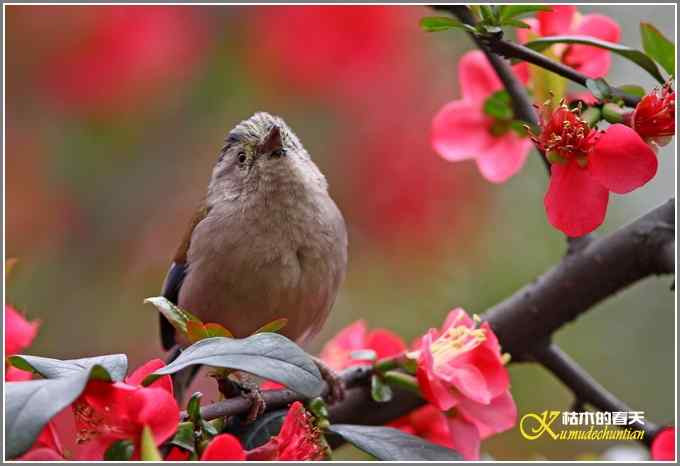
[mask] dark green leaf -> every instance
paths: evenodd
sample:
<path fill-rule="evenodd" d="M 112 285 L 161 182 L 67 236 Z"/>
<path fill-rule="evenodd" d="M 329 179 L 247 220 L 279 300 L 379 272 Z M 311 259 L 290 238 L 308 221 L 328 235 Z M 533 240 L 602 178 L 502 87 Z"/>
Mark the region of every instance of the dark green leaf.
<path fill-rule="evenodd" d="M 18 382 L 7 382 L 5 386 L 6 402 L 5 406 L 6 432 L 6 453 L 9 458 L 15 458 L 28 450 L 49 420 L 78 398 L 93 374 L 99 374 L 99 378 L 110 380 L 120 380 L 125 373 L 120 371 L 120 364 L 124 363 L 118 355 L 96 358 L 78 359 L 76 364 L 67 364 L 74 361 L 58 361 L 65 364 L 57 364 L 47 358 L 40 358 L 24 356 L 17 356 L 23 360 L 22 364 L 27 364 L 34 368 L 39 367 L 40 373 L 56 377 L 47 379 Z M 112 365 L 113 373 L 109 373 L 107 368 L 96 364 L 98 360 L 106 364 L 116 360 Z M 91 361 L 92 365 L 88 366 L 82 361 Z M 80 370 L 73 369 L 80 366 Z"/>
<path fill-rule="evenodd" d="M 463 459 L 455 450 L 443 447 L 414 436 L 405 433 L 395 428 L 386 427 L 340 424 L 335 424 L 328 427 L 329 431 L 341 436 L 345 440 L 365 452 L 380 460 L 395 461 L 453 461 Z"/>
<path fill-rule="evenodd" d="M 387 402 L 391 400 L 393 395 L 391 387 L 384 382 L 376 373 L 371 378 L 371 394 L 374 401 L 381 402 Z"/>
<path fill-rule="evenodd" d="M 494 118 L 504 120 L 511 119 L 513 116 L 513 112 L 511 106 L 511 99 L 506 90 L 501 90 L 496 92 L 487 98 L 484 103 L 483 108 L 484 113 Z"/>
<path fill-rule="evenodd" d="M 541 51 L 555 44 L 565 43 L 568 44 L 578 44 L 587 45 L 608 50 L 631 61 L 644 69 L 658 81 L 663 84 L 665 81 L 658 68 L 655 62 L 644 53 L 640 51 L 626 46 L 597 39 L 592 37 L 580 36 L 551 36 L 537 39 L 529 42 L 524 45 L 538 51 Z"/>
<path fill-rule="evenodd" d="M 20 369 L 34 372 L 48 379 L 52 379 L 66 377 L 82 371 L 91 369 L 95 366 L 99 366 L 105 370 L 102 372 L 98 370 L 93 374 L 92 378 L 105 379 L 112 378 L 109 380 L 120 381 L 125 377 L 127 369 L 127 357 L 123 354 L 115 354 L 96 357 L 76 359 L 72 360 L 61 360 L 28 355 L 14 355 L 9 358 L 10 364 Z"/>
<path fill-rule="evenodd" d="M 513 18 L 527 14 L 542 11 L 551 11 L 551 8 L 548 6 L 534 5 L 502 5 L 499 11 L 499 15 L 501 22 Z"/>
<path fill-rule="evenodd" d="M 251 424 L 239 424 L 233 427 L 233 432 L 239 439 L 246 450 L 250 450 L 263 445 L 272 437 L 278 435 L 288 410 L 286 409 L 268 412 L 264 414 Z"/>
<path fill-rule="evenodd" d="M 185 335 L 187 331 L 186 325 L 188 321 L 194 321 L 202 323 L 196 316 L 178 307 L 164 297 L 152 297 L 144 300 L 144 303 L 150 303 L 154 305 L 161 314 L 163 314 L 166 318 L 173 326 L 176 329 Z"/>
<path fill-rule="evenodd" d="M 112 443 L 104 453 L 104 461 L 128 461 L 132 456 L 134 452 L 134 443 L 129 440 L 119 440 Z"/>
<path fill-rule="evenodd" d="M 181 422 L 178 426 L 177 431 L 174 436 L 170 443 L 191 452 L 195 452 L 194 426 L 192 422 Z"/>
<path fill-rule="evenodd" d="M 363 349 L 361 350 L 357 350 L 350 353 L 351 359 L 358 360 L 365 360 L 372 361 L 376 360 L 377 356 L 376 351 L 369 349 Z"/>
<path fill-rule="evenodd" d="M 236 339 L 216 337 L 201 340 L 185 349 L 174 361 L 149 376 L 143 383 L 148 384 L 160 375 L 172 374 L 188 366 L 200 364 L 216 367 L 235 369 L 250 373 L 260 377 L 278 382 L 307 397 L 315 397 L 321 394 L 323 383 L 317 366 L 308 354 L 286 337 L 273 333 L 259 333 L 244 339 Z"/>
<path fill-rule="evenodd" d="M 650 24 L 645 22 L 640 22 L 640 28 L 643 48 L 646 53 L 660 64 L 669 75 L 675 74 L 675 47 L 674 43 L 665 37 L 657 28 Z"/>
<path fill-rule="evenodd" d="M 602 100 L 608 98 L 611 94 L 611 89 L 609 85 L 601 78 L 596 79 L 590 79 L 586 80 L 586 86 L 597 99 Z"/>
<path fill-rule="evenodd" d="M 642 87 L 638 85 L 623 85 L 618 87 L 619 90 L 628 94 L 633 95 L 639 97 L 644 97 L 646 93 L 645 89 Z"/>
<path fill-rule="evenodd" d="M 327 407 L 324 401 L 321 397 L 317 397 L 310 400 L 307 405 L 307 409 L 317 418 L 324 419 L 328 418 L 329 414 Z"/>
<path fill-rule="evenodd" d="M 420 20 L 420 25 L 422 29 L 428 32 L 436 32 L 443 31 L 454 28 L 472 30 L 474 31 L 474 28 L 463 23 L 455 19 L 447 17 L 425 17 Z"/>

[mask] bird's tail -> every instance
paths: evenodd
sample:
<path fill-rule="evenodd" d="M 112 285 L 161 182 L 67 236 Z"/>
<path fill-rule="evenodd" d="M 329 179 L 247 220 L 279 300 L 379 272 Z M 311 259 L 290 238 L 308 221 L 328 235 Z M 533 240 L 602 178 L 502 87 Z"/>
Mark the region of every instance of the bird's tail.
<path fill-rule="evenodd" d="M 202 366 L 198 365 L 194 365 L 185 368 L 173 374 L 172 375 L 174 397 L 179 405 L 182 406 L 184 399 L 185 393 L 193 381 Z M 178 357 L 182 350 L 180 346 L 176 345 L 169 353 L 168 357 L 166 359 L 166 364 L 170 364 L 172 362 Z"/>

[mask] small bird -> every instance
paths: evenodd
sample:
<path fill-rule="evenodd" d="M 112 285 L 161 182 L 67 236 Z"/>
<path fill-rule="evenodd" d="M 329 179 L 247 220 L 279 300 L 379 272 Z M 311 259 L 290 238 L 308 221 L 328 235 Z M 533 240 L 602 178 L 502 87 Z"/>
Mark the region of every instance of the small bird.
<path fill-rule="evenodd" d="M 163 287 L 163 296 L 206 322 L 220 323 L 238 338 L 247 337 L 265 324 L 281 318 L 288 319 L 281 333 L 302 346 L 321 329 L 328 316 L 345 275 L 347 263 L 347 232 L 342 214 L 329 195 L 326 180 L 298 138 L 281 118 L 259 111 L 229 131 L 213 170 L 206 196 L 193 218 L 175 255 Z M 161 338 L 165 351 L 188 344 L 161 314 Z M 322 374 L 337 396 L 342 396 L 338 378 L 317 360 Z"/>

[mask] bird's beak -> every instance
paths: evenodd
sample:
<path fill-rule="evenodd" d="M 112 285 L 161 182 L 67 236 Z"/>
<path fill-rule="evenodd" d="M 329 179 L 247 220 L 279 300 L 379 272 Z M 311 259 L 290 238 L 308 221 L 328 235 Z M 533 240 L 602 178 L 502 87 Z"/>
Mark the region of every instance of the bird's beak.
<path fill-rule="evenodd" d="M 282 143 L 280 130 L 278 126 L 274 125 L 269 132 L 261 144 L 259 148 L 259 153 L 264 155 L 265 154 L 280 154 L 282 147 Z"/>

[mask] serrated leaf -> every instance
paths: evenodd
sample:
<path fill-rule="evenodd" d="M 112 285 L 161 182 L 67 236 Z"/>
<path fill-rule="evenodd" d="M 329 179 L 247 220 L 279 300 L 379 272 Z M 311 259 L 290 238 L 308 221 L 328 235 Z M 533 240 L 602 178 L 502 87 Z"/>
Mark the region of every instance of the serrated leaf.
<path fill-rule="evenodd" d="M 391 387 L 385 383 L 377 374 L 373 374 L 371 378 L 371 394 L 374 401 L 381 402 L 387 402 L 391 400 L 393 395 Z"/>
<path fill-rule="evenodd" d="M 387 427 L 341 424 L 335 424 L 328 427 L 329 431 L 338 435 L 361 450 L 380 460 L 393 461 L 449 461 L 462 460 L 461 455 L 454 450 L 440 446 L 415 436 L 407 434 L 395 428 Z"/>
<path fill-rule="evenodd" d="M 90 370 L 98 366 L 100 370 L 96 370 L 92 378 L 108 380 L 117 381 L 121 381 L 125 377 L 127 369 L 127 358 L 125 354 L 114 354 L 101 356 L 68 360 L 61 360 L 29 355 L 13 355 L 8 358 L 11 365 L 20 369 L 37 373 L 47 379 L 53 379 L 66 377 L 85 370 Z M 100 371 L 104 368 L 104 372 Z"/>
<path fill-rule="evenodd" d="M 240 370 L 283 384 L 292 390 L 310 398 L 321 395 L 323 383 L 317 366 L 308 354 L 286 337 L 273 333 L 259 333 L 244 339 L 237 339 L 214 337 L 201 340 L 185 349 L 173 362 L 155 372 L 145 379 L 144 384 L 148 384 L 160 375 L 171 374 L 191 365 L 205 365 Z"/>
<path fill-rule="evenodd" d="M 665 81 L 656 64 L 651 58 L 641 51 L 619 44 L 609 42 L 591 37 L 581 36 L 550 36 L 536 39 L 526 43 L 525 46 L 538 51 L 542 51 L 555 44 L 578 44 L 587 45 L 608 50 L 620 56 L 625 58 L 643 68 L 659 82 L 664 83 Z"/>
<path fill-rule="evenodd" d="M 119 440 L 112 443 L 106 450 L 103 457 L 105 461 L 128 461 L 132 456 L 134 452 L 134 443 L 129 440 Z"/>
<path fill-rule="evenodd" d="M 183 334 L 187 334 L 187 322 L 192 321 L 202 323 L 201 320 L 189 312 L 178 307 L 164 297 L 152 297 L 144 300 L 144 303 L 149 303 L 154 305 L 161 314 L 163 314 L 173 327 Z"/>
<path fill-rule="evenodd" d="M 644 51 L 653 59 L 659 63 L 669 75 L 673 75 L 675 71 L 675 44 L 664 36 L 658 29 L 651 24 L 641 21 L 640 26 L 641 38 Z"/>
<path fill-rule="evenodd" d="M 502 23 L 507 20 L 513 18 L 527 14 L 533 13 L 541 11 L 549 11 L 553 10 L 548 6 L 536 5 L 502 5 L 499 10 L 499 17 Z"/>
<path fill-rule="evenodd" d="M 152 432 L 148 425 L 144 425 L 142 432 L 141 438 L 140 453 L 140 459 L 143 461 L 162 461 L 162 457 L 155 443 L 155 440 Z"/>
<path fill-rule="evenodd" d="M 363 349 L 361 350 L 357 350 L 350 353 L 351 359 L 356 360 L 360 360 L 375 361 L 377 358 L 377 354 L 374 350 L 368 349 Z"/>
<path fill-rule="evenodd" d="M 183 449 L 191 452 L 195 452 L 194 426 L 192 422 L 180 422 L 176 432 L 170 443 Z"/>
<path fill-rule="evenodd" d="M 22 363 L 50 378 L 20 382 L 7 382 L 5 386 L 6 453 L 8 458 L 15 458 L 28 450 L 49 420 L 79 397 L 91 376 L 106 374 L 106 380 L 121 380 L 125 373 L 120 371 L 120 355 L 113 355 L 109 361 L 107 356 L 96 358 L 89 358 L 67 361 L 61 361 L 44 358 L 24 356 L 14 356 L 21 359 Z M 107 368 L 97 364 L 96 360 L 101 360 L 105 365 L 117 360 L 112 365 L 112 373 L 108 372 Z M 83 361 L 90 361 L 92 365 L 88 366 Z M 62 364 L 55 364 L 55 360 Z M 76 364 L 67 364 L 76 361 Z"/>
<path fill-rule="evenodd" d="M 453 18 L 436 16 L 438 17 L 423 17 L 420 21 L 420 25 L 422 29 L 428 32 L 435 32 L 444 31 L 453 28 L 471 30 L 469 29 L 475 30 L 472 26 L 467 25 Z"/>
<path fill-rule="evenodd" d="M 608 98 L 611 94 L 611 89 L 609 85 L 601 78 L 596 79 L 586 79 L 586 86 L 597 99 L 602 100 Z"/>
<path fill-rule="evenodd" d="M 483 108 L 484 113 L 494 118 L 502 120 L 507 120 L 513 118 L 513 111 L 511 107 L 511 100 L 510 96 L 506 90 L 501 90 L 494 93 L 484 101 Z"/>
<path fill-rule="evenodd" d="M 276 333 L 287 325 L 289 319 L 285 318 L 280 318 L 275 320 L 264 325 L 253 333 L 263 333 L 267 332 Z"/>

